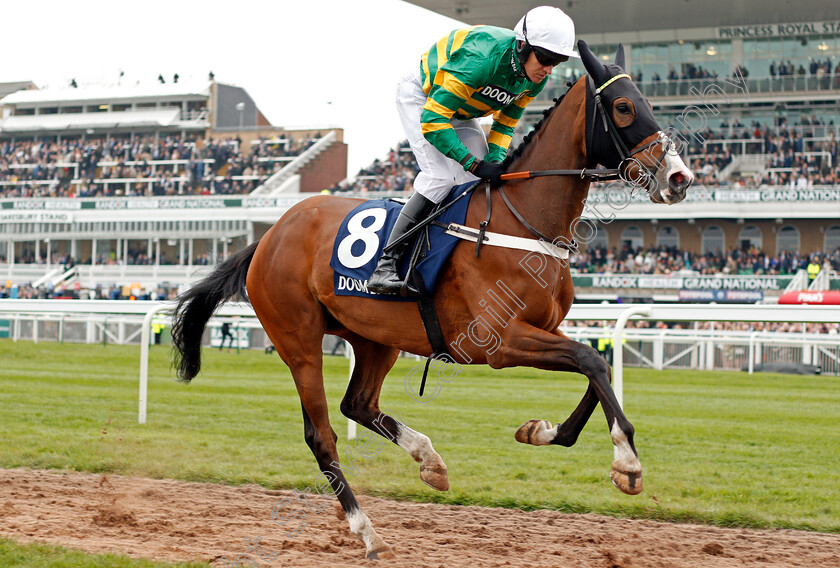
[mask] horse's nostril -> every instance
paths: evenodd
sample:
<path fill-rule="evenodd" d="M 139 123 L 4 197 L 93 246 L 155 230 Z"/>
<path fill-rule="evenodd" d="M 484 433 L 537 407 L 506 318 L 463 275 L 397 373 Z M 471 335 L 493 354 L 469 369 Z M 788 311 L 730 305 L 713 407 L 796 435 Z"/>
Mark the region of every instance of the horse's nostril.
<path fill-rule="evenodd" d="M 670 176 L 668 180 L 670 189 L 675 191 L 680 192 L 688 188 L 689 182 L 689 178 L 684 173 L 680 172 L 675 172 Z"/>

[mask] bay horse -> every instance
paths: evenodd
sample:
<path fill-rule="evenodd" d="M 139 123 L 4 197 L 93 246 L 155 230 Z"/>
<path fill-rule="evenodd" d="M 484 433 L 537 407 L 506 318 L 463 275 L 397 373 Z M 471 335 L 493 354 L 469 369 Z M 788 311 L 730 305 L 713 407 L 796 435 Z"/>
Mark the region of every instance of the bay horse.
<path fill-rule="evenodd" d="M 428 437 L 379 410 L 381 384 L 402 350 L 427 357 L 433 352 L 415 303 L 336 295 L 330 261 L 339 224 L 363 200 L 317 195 L 292 206 L 261 239 L 234 254 L 178 299 L 172 335 L 179 379 L 188 383 L 199 371 L 201 340 L 206 323 L 220 304 L 234 297 L 247 297 L 277 352 L 291 371 L 301 401 L 305 440 L 342 508 L 353 533 L 365 543 L 367 558 L 392 558 L 394 554 L 361 509 L 338 462 L 337 437 L 330 424 L 322 371 L 322 338 L 327 333 L 346 339 L 354 349 L 356 364 L 340 407 L 342 414 L 401 446 L 420 466 L 420 479 L 437 490 L 449 489 L 446 466 Z M 572 305 L 574 293 L 568 262 L 547 262 L 540 271 L 541 283 L 521 267 L 522 250 L 484 246 L 476 259 L 472 243 L 458 243 L 439 277 L 433 302 L 456 364 L 487 364 L 493 368 L 522 366 L 584 374 L 589 383 L 581 401 L 565 422 L 555 425 L 546 420 L 529 420 L 516 431 L 515 440 L 527 444 L 572 446 L 600 401 L 617 456 L 609 475 L 617 488 L 628 495 L 642 491 L 642 469 L 634 443 L 634 431 L 612 391 L 610 367 L 594 348 L 568 338 L 557 329 Z M 652 202 L 672 204 L 683 200 L 693 177 L 654 118 L 650 105 L 624 71 L 624 51 L 620 46 L 614 64 L 603 65 L 581 40 L 578 47 L 588 75 L 576 81 L 507 160 L 508 172 L 543 171 L 558 167 L 582 170 L 601 164 L 631 178 L 641 178 Z M 503 184 L 508 194 L 490 191 L 493 231 L 531 239 L 531 229 L 572 244 L 590 184 L 585 174 L 512 179 Z M 513 307 L 492 309 L 479 292 L 502 283 Z M 465 225 L 476 228 L 485 217 L 485 199 L 470 199 Z M 498 334 L 499 342 L 489 346 L 490 333 Z M 479 332 L 475 322 L 481 320 L 486 335 Z"/>

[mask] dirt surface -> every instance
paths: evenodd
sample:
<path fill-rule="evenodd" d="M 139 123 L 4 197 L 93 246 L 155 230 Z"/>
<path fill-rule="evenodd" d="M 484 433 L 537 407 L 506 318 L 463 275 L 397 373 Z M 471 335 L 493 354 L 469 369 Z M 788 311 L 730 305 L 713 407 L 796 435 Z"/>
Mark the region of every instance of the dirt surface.
<path fill-rule="evenodd" d="M 365 561 L 363 545 L 350 532 L 346 521 L 338 519 L 332 502 L 320 512 L 307 512 L 305 527 L 293 516 L 283 528 L 272 522 L 272 509 L 281 502 L 277 517 L 306 509 L 302 504 L 293 504 L 294 494 L 288 491 L 269 491 L 256 486 L 237 487 L 88 474 L 64 474 L 25 470 L 0 470 L 0 535 L 17 541 L 55 543 L 90 552 L 121 552 L 131 556 L 168 560 L 207 560 L 214 566 L 234 565 L 236 556 L 251 553 L 252 563 L 240 556 L 239 566 L 282 567 L 488 567 L 705 568 L 753 566 L 766 567 L 840 568 L 840 535 L 789 531 L 753 531 L 616 519 L 594 515 L 571 515 L 548 511 L 526 512 L 514 510 L 406 503 L 361 496 L 360 503 L 378 531 L 400 557 L 396 560 Z M 301 527 L 301 532 L 292 538 L 285 534 Z M 319 497 L 311 501 L 314 507 L 325 501 Z M 259 547 L 249 549 L 248 540 Z"/>

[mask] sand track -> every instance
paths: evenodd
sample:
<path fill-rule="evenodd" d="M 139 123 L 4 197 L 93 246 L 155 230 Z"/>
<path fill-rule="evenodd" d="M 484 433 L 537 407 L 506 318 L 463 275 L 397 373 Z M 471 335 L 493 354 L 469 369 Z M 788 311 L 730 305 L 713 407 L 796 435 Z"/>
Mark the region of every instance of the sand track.
<path fill-rule="evenodd" d="M 295 499 L 291 491 L 270 491 L 256 486 L 237 487 L 104 475 L 0 469 L 0 535 L 24 542 L 56 543 L 90 552 L 121 552 L 132 556 L 169 560 L 207 559 L 215 566 L 225 566 L 222 555 L 231 560 L 249 552 L 247 539 L 260 548 L 250 551 L 254 564 L 241 560 L 240 566 L 281 567 L 490 567 L 705 568 L 754 566 L 766 567 L 840 568 L 840 535 L 791 531 L 758 531 L 616 519 L 594 515 L 571 515 L 548 511 L 525 511 L 397 502 L 362 496 L 359 501 L 379 532 L 399 555 L 398 561 L 365 561 L 363 545 L 350 533 L 346 521 L 337 520 L 332 502 L 319 513 L 307 512 L 306 527 L 293 539 L 284 533 L 300 527 L 294 517 L 283 528 L 272 522 L 272 509 L 284 498 Z M 282 515 L 305 508 L 290 502 L 282 508 Z"/>

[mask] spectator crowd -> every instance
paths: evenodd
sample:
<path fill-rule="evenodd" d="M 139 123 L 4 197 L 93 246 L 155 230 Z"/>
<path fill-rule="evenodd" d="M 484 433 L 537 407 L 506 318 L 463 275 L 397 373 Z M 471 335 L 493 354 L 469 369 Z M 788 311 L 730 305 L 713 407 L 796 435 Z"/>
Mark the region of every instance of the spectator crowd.
<path fill-rule="evenodd" d="M 829 186 L 840 185 L 840 146 L 837 139 L 837 128 L 832 120 L 826 122 L 816 117 L 803 117 L 791 127 L 783 120 L 777 128 L 754 122 L 748 127 L 736 120 L 730 123 L 724 119 L 717 128 L 706 128 L 696 133 L 675 128 L 686 147 L 683 152 L 689 166 L 696 176 L 695 187 L 736 189 L 766 186 L 801 189 L 824 185 Z M 335 185 L 326 191 L 332 193 L 411 192 L 413 180 L 419 170 L 412 152 L 405 141 L 389 151 L 386 160 L 375 160 L 370 166 L 360 169 L 355 177 Z M 721 172 L 737 155 L 758 154 L 766 156 L 763 171 L 755 175 L 735 174 L 725 178 Z"/>
<path fill-rule="evenodd" d="M 818 118 L 804 117 L 791 127 L 783 120 L 777 128 L 754 122 L 749 128 L 736 121 L 730 124 L 724 120 L 718 129 L 705 129 L 696 133 L 681 133 L 688 146 L 689 166 L 696 175 L 696 184 L 705 187 L 751 188 L 768 186 L 804 189 L 820 185 L 838 185 L 840 181 L 840 165 L 837 160 L 840 149 L 837 139 L 837 130 L 832 119 L 826 123 Z M 733 161 L 733 156 L 755 154 L 765 156 L 762 170 L 755 175 L 734 175 L 727 179 L 720 172 Z"/>
<path fill-rule="evenodd" d="M 343 192 L 365 193 L 376 192 L 409 192 L 413 190 L 413 181 L 419 171 L 419 167 L 407 141 L 402 141 L 397 147 L 390 150 L 385 161 L 377 159 L 370 165 L 360 170 L 352 182 L 343 181 L 328 189 L 330 193 L 339 194 Z"/>
<path fill-rule="evenodd" d="M 249 149 L 242 149 L 240 139 L 200 139 L 193 137 L 139 138 L 132 142 L 120 139 L 63 140 L 58 142 L 48 140 L 0 141 L 0 197 L 90 197 L 243 194 L 251 191 L 284 165 L 280 158 L 297 155 L 315 142 L 316 138 L 293 139 L 283 135 L 277 140 L 262 139 Z"/>
<path fill-rule="evenodd" d="M 733 248 L 724 252 L 718 251 L 702 253 L 695 253 L 666 247 L 632 248 L 625 246 L 620 249 L 600 247 L 592 247 L 570 256 L 570 266 L 580 274 L 645 274 L 666 275 L 685 270 L 704 275 L 785 275 L 794 274 L 799 270 L 807 270 L 809 264 L 816 263 L 823 269 L 840 271 L 840 249 L 827 253 L 802 254 L 798 251 L 783 251 L 776 256 L 767 255 L 758 248 L 745 249 Z"/>

